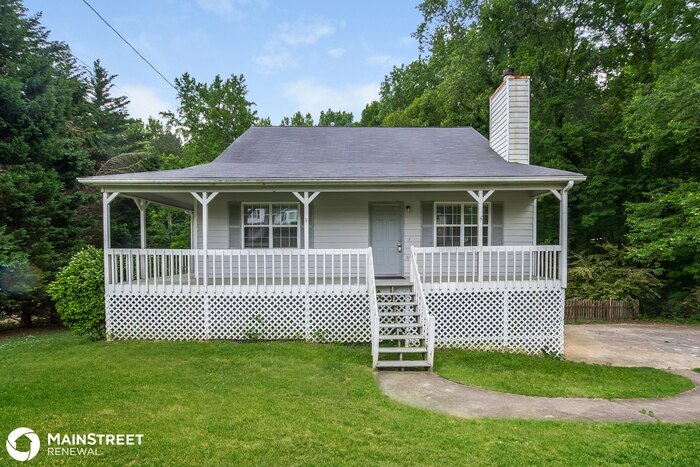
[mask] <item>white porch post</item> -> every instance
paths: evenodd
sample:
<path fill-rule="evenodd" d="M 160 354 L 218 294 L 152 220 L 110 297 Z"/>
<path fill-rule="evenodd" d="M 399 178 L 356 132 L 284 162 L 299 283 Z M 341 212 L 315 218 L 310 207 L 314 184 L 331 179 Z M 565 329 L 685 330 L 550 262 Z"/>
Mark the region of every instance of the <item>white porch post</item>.
<path fill-rule="evenodd" d="M 206 251 L 208 248 L 208 204 L 220 193 L 216 192 L 202 192 L 201 195 L 196 192 L 191 192 L 192 196 L 201 204 L 202 208 L 202 218 L 203 228 L 202 249 Z"/>
<path fill-rule="evenodd" d="M 199 204 L 195 202 L 194 207 L 192 214 L 191 223 L 191 249 L 197 249 L 198 241 L 198 208 Z"/>
<path fill-rule="evenodd" d="M 559 240 L 560 242 L 560 259 L 559 264 L 560 272 L 559 276 L 563 288 L 567 288 L 568 276 L 567 266 L 568 260 L 568 191 L 572 188 L 574 183 L 573 181 L 569 181 L 565 188 L 560 191 L 550 189 L 550 191 L 560 202 Z"/>
<path fill-rule="evenodd" d="M 568 259 L 568 191 L 573 187 L 573 181 L 570 181 L 565 188 L 561 191 L 560 210 L 560 238 L 561 252 L 560 277 L 563 289 L 567 287 L 568 275 L 567 267 Z"/>
<path fill-rule="evenodd" d="M 311 192 L 313 193 L 305 192 L 292 192 L 297 199 L 303 204 L 304 228 L 304 249 L 309 249 L 309 206 L 312 201 L 321 193 L 319 192 Z"/>
<path fill-rule="evenodd" d="M 532 245 L 536 246 L 537 244 L 537 214 L 538 198 L 533 198 L 532 203 L 533 201 L 532 213 L 533 211 L 532 225 L 534 226 L 532 227 L 533 233 L 533 240 Z"/>
<path fill-rule="evenodd" d="M 192 196 L 199 202 L 202 207 L 202 238 L 203 262 L 204 282 L 205 288 L 208 283 L 208 252 L 207 254 L 208 246 L 208 204 L 220 193 L 216 192 L 203 192 L 200 194 L 196 192 L 191 192 Z"/>
<path fill-rule="evenodd" d="M 140 212 L 140 231 L 141 249 L 146 249 L 147 247 L 146 221 L 147 208 L 150 203 L 145 200 L 135 199 L 134 201 L 138 208 Z"/>
<path fill-rule="evenodd" d="M 103 243 L 104 265 L 104 270 L 105 288 L 110 282 L 110 276 L 111 266 L 109 263 L 110 255 L 109 251 L 111 246 L 111 234 L 110 211 L 110 204 L 119 194 L 119 192 L 110 193 L 105 191 L 103 193 Z"/>
<path fill-rule="evenodd" d="M 308 292 L 309 288 L 309 257 L 308 253 L 309 247 L 309 223 L 310 219 L 309 214 L 309 205 L 321 192 L 312 192 L 311 194 L 308 192 L 292 192 L 297 199 L 303 204 L 304 232 L 304 247 L 305 251 L 304 260 L 304 284 L 306 292 L 304 296 L 304 330 L 306 335 L 306 339 L 310 339 L 310 311 L 309 296 Z"/>
<path fill-rule="evenodd" d="M 469 195 L 477 202 L 477 245 L 479 248 L 478 272 L 479 282 L 483 282 L 483 209 L 484 203 L 494 192 L 494 190 L 489 190 L 485 196 L 483 190 L 476 191 L 468 190 Z"/>

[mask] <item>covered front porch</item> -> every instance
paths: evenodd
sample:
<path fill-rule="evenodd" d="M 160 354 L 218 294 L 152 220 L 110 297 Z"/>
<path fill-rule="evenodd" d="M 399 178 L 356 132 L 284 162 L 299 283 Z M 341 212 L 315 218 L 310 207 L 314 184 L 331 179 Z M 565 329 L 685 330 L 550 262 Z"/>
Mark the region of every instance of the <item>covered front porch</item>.
<path fill-rule="evenodd" d="M 373 342 L 374 365 L 381 365 L 379 344 L 383 334 L 394 329 L 421 330 L 414 340 L 404 339 L 403 344 L 426 350 L 426 365 L 430 365 L 434 346 L 513 350 L 536 353 L 546 349 L 556 352 L 562 348 L 564 289 L 566 285 L 566 245 L 536 245 L 536 199 L 548 195 L 557 197 L 561 207 L 560 238 L 565 239 L 567 193 L 572 184 L 561 184 L 556 188 L 536 187 L 526 190 L 505 187 L 419 190 L 283 191 L 275 189 L 159 192 L 128 190 L 104 192 L 105 246 L 105 288 L 107 308 L 107 330 L 114 338 L 186 339 L 303 339 L 315 341 Z M 191 249 L 150 249 L 146 235 L 146 209 L 155 202 L 191 212 Z M 133 198 L 140 211 L 141 248 L 110 248 L 110 203 L 117 195 Z M 386 304 L 396 289 L 409 300 L 408 304 Z M 401 287 L 386 287 L 392 281 Z"/>
<path fill-rule="evenodd" d="M 369 190 L 284 191 L 274 186 L 267 190 L 174 191 L 125 189 L 104 192 L 104 227 L 106 288 L 126 292 L 170 290 L 259 290 L 265 287 L 296 288 L 310 284 L 327 287 L 361 286 L 367 273 L 367 256 L 370 249 L 374 260 L 374 274 L 378 277 L 409 277 L 411 256 L 415 255 L 422 282 L 467 287 L 553 286 L 566 288 L 566 230 L 567 192 L 572 184 L 559 184 L 557 188 L 544 186 L 443 189 L 402 190 L 400 186 Z M 146 235 L 146 210 L 154 203 L 182 209 L 190 215 L 190 249 L 153 249 Z M 111 248 L 110 203 L 118 196 L 133 198 L 140 213 L 140 248 Z M 556 196 L 560 203 L 560 245 L 537 245 L 537 200 L 546 195 Z"/>

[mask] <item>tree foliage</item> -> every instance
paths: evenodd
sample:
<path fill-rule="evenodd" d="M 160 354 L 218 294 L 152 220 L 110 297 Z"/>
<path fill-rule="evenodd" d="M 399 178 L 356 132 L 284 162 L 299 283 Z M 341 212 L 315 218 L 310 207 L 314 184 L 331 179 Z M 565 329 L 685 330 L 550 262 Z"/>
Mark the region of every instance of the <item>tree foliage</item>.
<path fill-rule="evenodd" d="M 232 74 L 225 80 L 218 74 L 211 83 L 199 82 L 188 73 L 184 73 L 181 77 L 175 79 L 179 102 L 178 111 L 162 113 L 168 125 L 176 131 L 182 141 L 186 142 L 179 160 L 181 167 L 210 162 L 252 125 L 257 122 L 257 112 L 253 109 L 254 103 L 248 100 L 248 92 L 244 76 Z"/>
<path fill-rule="evenodd" d="M 48 40 L 48 32 L 40 26 L 39 16 L 28 17 L 20 1 L 7 1 L 0 5 L 0 131 L 0 216 L 4 230 L 3 239 L 12 238 L 5 246 L 5 256 L 11 262 L 0 266 L 6 269 L 17 258 L 24 255 L 34 278 L 22 294 L 0 293 L 7 309 L 21 309 L 23 323 L 30 324 L 32 311 L 42 307 L 44 280 L 57 270 L 80 244 L 81 235 L 95 223 L 89 216 L 76 216 L 76 212 L 90 200 L 77 187 L 76 177 L 91 174 L 96 165 L 86 148 L 82 123 L 89 105 L 86 95 L 87 88 L 66 44 Z"/>
<path fill-rule="evenodd" d="M 599 251 L 585 255 L 575 254 L 571 257 L 569 272 L 569 287 L 566 295 L 570 297 L 595 300 L 608 299 L 634 299 L 651 300 L 658 297 L 658 291 L 662 282 L 654 275 L 650 269 L 631 266 L 625 260 L 625 250 L 608 243 L 601 245 Z"/>
<path fill-rule="evenodd" d="M 281 120 L 280 125 L 283 126 L 313 126 L 314 122 L 313 118 L 310 113 L 306 113 L 304 116 L 299 110 L 290 117 L 286 116 Z"/>
<path fill-rule="evenodd" d="M 700 4 L 678 0 L 659 2 L 655 0 L 595 2 L 579 0 L 555 0 L 539 2 L 524 0 L 424 0 L 417 6 L 423 17 L 415 32 L 421 56 L 413 62 L 393 69 L 381 84 L 380 99 L 366 106 L 359 124 L 394 126 L 472 126 L 483 134 L 488 135 L 488 98 L 501 81 L 501 69 L 514 66 L 517 74 L 531 76 L 531 161 L 536 164 L 584 173 L 589 179 L 572 191 L 570 199 L 570 240 L 573 251 L 581 255 L 592 254 L 591 261 L 617 268 L 636 268 L 653 271 L 664 284 L 657 289 L 664 299 L 675 293 L 688 294 L 698 282 L 694 270 L 698 255 L 695 240 L 699 237 L 692 224 L 694 196 L 700 174 L 700 30 Z M 541 203 L 538 222 L 541 238 L 556 238 L 558 203 Z M 621 245 L 625 248 L 599 252 L 592 241 Z M 596 286 L 586 291 L 595 296 Z"/>
<path fill-rule="evenodd" d="M 329 108 L 327 111 L 321 111 L 319 117 L 318 126 L 353 126 L 354 120 L 353 114 L 351 112 L 341 111 L 335 111 Z"/>

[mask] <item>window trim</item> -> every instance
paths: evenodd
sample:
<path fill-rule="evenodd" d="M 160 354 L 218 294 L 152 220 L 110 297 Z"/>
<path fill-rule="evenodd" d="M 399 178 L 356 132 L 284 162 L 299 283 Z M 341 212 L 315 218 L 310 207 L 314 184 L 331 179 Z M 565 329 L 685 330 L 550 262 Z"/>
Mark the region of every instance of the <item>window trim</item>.
<path fill-rule="evenodd" d="M 437 205 L 460 205 L 460 247 L 464 247 L 464 233 L 465 227 L 477 227 L 478 231 L 478 219 L 476 224 L 465 224 L 464 221 L 465 206 L 469 205 L 478 207 L 478 203 L 474 202 L 460 201 L 435 201 L 433 204 L 433 245 L 437 248 L 437 230 L 438 226 L 437 221 Z M 488 246 L 492 245 L 492 202 L 484 202 L 485 211 L 484 212 L 488 214 L 488 221 L 482 225 L 486 227 L 487 235 L 486 234 L 487 244 L 482 246 Z M 478 245 L 474 245 L 471 247 L 478 247 Z M 441 226 L 445 226 L 445 224 L 440 224 Z M 453 226 L 457 226 L 457 224 L 453 224 Z M 483 235 L 482 231 L 479 235 Z"/>
<path fill-rule="evenodd" d="M 274 247 L 273 230 L 275 226 L 273 223 L 272 214 L 272 208 L 276 205 L 292 205 L 297 207 L 297 222 L 296 226 L 297 238 L 297 245 L 296 249 L 301 249 L 301 231 L 303 214 L 300 216 L 301 211 L 299 202 L 289 201 L 291 202 L 277 201 L 269 202 L 265 201 L 259 202 L 252 202 L 242 202 L 240 212 L 241 238 L 241 249 L 254 250 L 283 249 L 295 249 L 293 247 Z M 245 207 L 252 205 L 267 205 L 269 209 L 269 221 L 266 225 L 269 230 L 269 243 L 267 247 L 246 247 L 245 242 L 245 232 L 246 228 L 255 227 L 261 227 L 259 226 L 245 225 Z M 286 227 L 281 225 L 279 227 Z"/>

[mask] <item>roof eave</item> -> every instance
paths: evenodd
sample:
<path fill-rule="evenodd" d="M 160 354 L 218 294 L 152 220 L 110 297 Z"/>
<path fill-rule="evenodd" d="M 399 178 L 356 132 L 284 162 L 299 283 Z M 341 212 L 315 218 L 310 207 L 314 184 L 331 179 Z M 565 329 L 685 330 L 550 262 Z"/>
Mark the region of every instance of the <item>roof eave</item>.
<path fill-rule="evenodd" d="M 103 187 L 107 186 L 138 185 L 155 185 L 159 186 L 168 185 L 207 186 L 294 185 L 304 184 L 335 185 L 367 184 L 386 185 L 426 184 L 445 183 L 466 183 L 470 184 L 486 182 L 491 183 L 504 183 L 508 184 L 525 183 L 550 182 L 555 183 L 561 182 L 566 183 L 570 181 L 579 182 L 586 181 L 586 176 L 579 174 L 570 175 L 513 177 L 485 177 L 463 178 L 407 178 L 361 179 L 357 178 L 347 179 L 340 178 L 334 179 L 253 179 L 240 180 L 227 178 L 214 179 L 202 178 L 163 179 L 159 178 L 122 179 L 118 178 L 103 179 L 97 177 L 79 178 L 78 182 L 91 186 Z"/>

